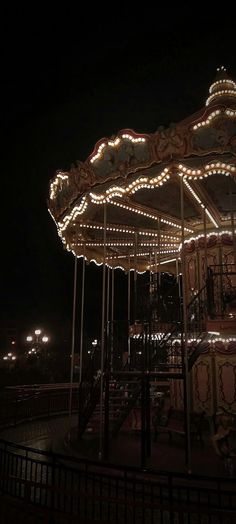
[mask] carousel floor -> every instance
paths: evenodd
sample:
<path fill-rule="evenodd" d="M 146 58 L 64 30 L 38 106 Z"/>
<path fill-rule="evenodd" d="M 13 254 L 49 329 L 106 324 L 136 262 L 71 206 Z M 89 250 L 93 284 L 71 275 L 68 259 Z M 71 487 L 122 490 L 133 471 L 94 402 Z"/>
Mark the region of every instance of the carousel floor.
<path fill-rule="evenodd" d="M 68 445 L 68 433 L 70 425 L 68 417 L 62 417 L 44 420 L 34 421 L 14 427 L 8 428 L 0 432 L 0 437 L 13 442 L 36 448 L 40 450 L 50 450 L 56 452 L 94 460 L 98 460 L 100 443 L 98 434 L 86 433 L 80 441 L 76 437 L 77 427 L 76 429 L 77 416 L 72 416 L 72 422 L 71 443 Z M 151 454 L 146 463 L 147 467 L 164 471 L 181 472 L 185 473 L 188 471 L 185 460 L 185 439 L 179 435 L 174 436 L 172 443 L 169 443 L 169 439 L 167 434 L 160 434 L 156 442 L 151 442 Z M 227 470 L 223 461 L 215 452 L 207 432 L 204 436 L 204 448 L 198 441 L 194 440 L 191 446 L 191 473 L 211 476 L 229 476 L 229 471 Z M 117 437 L 110 442 L 109 457 L 109 462 L 120 465 L 141 467 L 141 445 L 140 432 L 136 430 L 132 430 L 128 432 L 120 432 Z M 236 476 L 236 459 L 234 459 L 234 476 Z"/>
<path fill-rule="evenodd" d="M 211 476 L 227 476 L 232 475 L 228 470 L 225 463 L 215 452 L 209 437 L 206 435 L 203 446 L 197 441 L 191 442 L 191 469 L 186 466 L 185 440 L 182 436 L 176 435 L 170 444 L 168 435 L 159 435 L 157 441 L 151 443 L 151 455 L 146 460 L 146 467 L 164 471 L 181 472 L 186 473 L 189 469 L 193 474 L 197 474 Z M 122 432 L 114 439 L 110 442 L 109 457 L 109 462 L 115 464 L 133 466 L 141 466 L 141 445 L 140 432 Z M 99 451 L 99 435 L 87 434 L 81 440 L 77 441 L 75 437 L 71 439 L 71 444 L 65 449 L 71 454 L 81 457 L 85 457 L 97 460 Z M 235 467 L 233 474 L 236 472 Z"/>

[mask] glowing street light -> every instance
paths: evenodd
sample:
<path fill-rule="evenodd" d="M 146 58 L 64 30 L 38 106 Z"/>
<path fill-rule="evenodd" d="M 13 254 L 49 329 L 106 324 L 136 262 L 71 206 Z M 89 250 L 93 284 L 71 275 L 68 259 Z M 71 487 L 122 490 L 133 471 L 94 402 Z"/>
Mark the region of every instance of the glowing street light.
<path fill-rule="evenodd" d="M 47 343 L 49 341 L 49 337 L 45 335 L 43 335 L 43 333 L 41 329 L 37 328 L 38 329 L 35 329 L 33 334 L 31 336 L 31 334 L 26 337 L 26 341 L 30 343 L 30 350 L 28 351 L 28 355 L 32 355 L 30 354 L 36 355 L 41 348 L 42 343 L 43 345 Z"/>

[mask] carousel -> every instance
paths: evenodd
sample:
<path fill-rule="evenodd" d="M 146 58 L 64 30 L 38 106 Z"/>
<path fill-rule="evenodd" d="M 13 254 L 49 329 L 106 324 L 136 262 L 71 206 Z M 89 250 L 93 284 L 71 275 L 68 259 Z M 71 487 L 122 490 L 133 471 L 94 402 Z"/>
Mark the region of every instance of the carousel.
<path fill-rule="evenodd" d="M 164 427 L 163 412 L 175 412 L 184 415 L 176 419 L 176 431 L 182 432 L 186 439 L 186 462 L 190 465 L 191 453 L 192 414 L 211 416 L 220 408 L 230 412 L 236 411 L 236 225 L 236 85 L 223 66 L 218 69 L 203 108 L 177 124 L 149 134 L 137 133 L 130 129 L 123 129 L 116 136 L 101 139 L 85 162 L 78 162 L 68 171 L 57 171 L 50 184 L 49 210 L 65 249 L 73 253 L 75 260 L 75 279 L 78 258 L 82 258 L 82 281 L 79 374 L 79 416 L 77 434 L 80 439 L 93 431 L 99 434 L 99 457 L 108 457 L 110 440 L 121 430 L 128 432 L 135 429 L 140 433 L 142 465 L 150 454 L 153 430 L 153 419 L 157 420 L 156 433 Z M 102 266 L 101 337 L 89 358 L 85 358 L 83 345 L 84 292 L 87 267 L 90 262 Z M 119 323 L 114 314 L 116 272 L 122 269 L 126 276 L 127 291 L 124 295 L 124 309 L 127 318 Z M 159 411 L 159 419 L 152 414 L 154 409 Z"/>

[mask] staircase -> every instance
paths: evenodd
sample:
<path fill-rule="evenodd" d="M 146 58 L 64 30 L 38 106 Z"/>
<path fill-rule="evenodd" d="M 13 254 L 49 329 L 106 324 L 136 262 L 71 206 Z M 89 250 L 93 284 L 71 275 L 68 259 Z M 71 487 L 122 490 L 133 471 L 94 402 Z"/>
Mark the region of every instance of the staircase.
<path fill-rule="evenodd" d="M 120 372 L 119 374 L 115 374 L 108 378 L 107 376 L 108 383 L 107 396 L 106 400 L 109 408 L 109 434 L 113 437 L 117 434 L 125 421 L 131 410 L 135 405 L 141 393 L 141 382 L 140 378 L 127 372 Z M 79 427 L 78 434 L 80 438 L 85 431 L 88 432 L 98 432 L 101 418 L 100 396 L 101 386 L 101 375 L 92 388 L 92 392 L 88 395 L 84 404 L 84 408 L 79 419 Z M 105 416 L 105 395 L 103 394 L 102 413 L 103 420 Z"/>
<path fill-rule="evenodd" d="M 79 437 L 83 435 L 85 431 L 99 431 L 101 416 L 107 425 L 108 433 L 112 438 L 118 433 L 132 409 L 141 401 L 142 378 L 145 374 L 160 379 L 167 381 L 171 378 L 183 379 L 185 375 L 182 310 L 180 305 L 176 320 L 169 321 L 167 312 L 164 319 L 162 309 L 160 318 L 156 314 L 154 320 L 135 323 L 130 340 L 130 353 L 129 358 L 121 369 L 110 369 L 109 358 L 105 359 L 103 382 L 103 397 L 101 409 L 101 375 L 93 376 L 93 354 L 88 366 L 88 370 L 83 373 L 83 381 L 79 388 Z M 199 357 L 205 350 L 204 341 L 208 335 L 207 328 L 207 319 L 211 313 L 212 307 L 210 288 L 208 280 L 206 285 L 195 295 L 187 307 L 187 326 L 188 338 L 194 341 L 192 345 L 188 344 L 188 371 L 190 371 Z M 167 299 L 171 301 L 170 290 Z M 179 345 L 175 344 L 178 339 Z"/>

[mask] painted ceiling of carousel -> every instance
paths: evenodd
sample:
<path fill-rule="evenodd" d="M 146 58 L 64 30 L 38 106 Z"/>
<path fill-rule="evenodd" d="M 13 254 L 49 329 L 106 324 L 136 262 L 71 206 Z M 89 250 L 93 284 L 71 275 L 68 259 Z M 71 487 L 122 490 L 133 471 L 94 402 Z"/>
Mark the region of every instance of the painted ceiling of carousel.
<path fill-rule="evenodd" d="M 66 172 L 58 171 L 52 181 L 50 187 L 49 210 L 57 225 L 58 232 L 67 249 L 90 260 L 94 259 L 99 263 L 103 261 L 105 241 L 107 259 L 112 260 L 111 265 L 119 264 L 124 267 L 131 255 L 139 256 L 143 261 L 140 265 L 145 267 L 144 258 L 155 250 L 162 259 L 177 255 L 181 241 L 190 237 L 203 231 L 203 221 L 205 231 L 222 231 L 232 225 L 236 208 L 236 86 L 223 67 L 218 70 L 216 79 L 209 89 L 209 96 L 203 109 L 176 125 L 171 125 L 168 129 L 159 128 L 154 134 L 136 134 L 133 130 L 125 129 L 109 139 L 102 139 L 96 145 L 92 153 L 85 162 L 79 162 Z M 182 185 L 183 205 L 181 212 L 181 187 Z M 104 237 L 104 225 L 107 232 Z"/>

